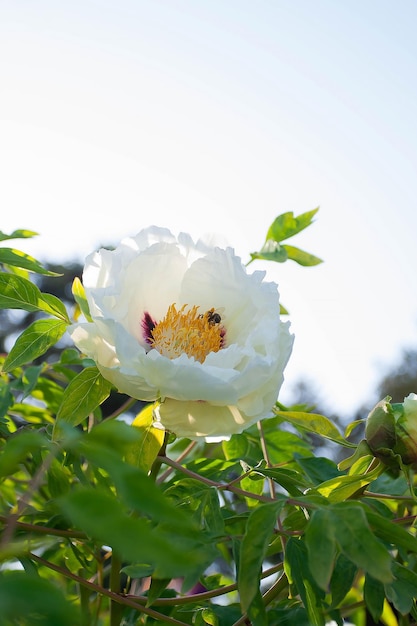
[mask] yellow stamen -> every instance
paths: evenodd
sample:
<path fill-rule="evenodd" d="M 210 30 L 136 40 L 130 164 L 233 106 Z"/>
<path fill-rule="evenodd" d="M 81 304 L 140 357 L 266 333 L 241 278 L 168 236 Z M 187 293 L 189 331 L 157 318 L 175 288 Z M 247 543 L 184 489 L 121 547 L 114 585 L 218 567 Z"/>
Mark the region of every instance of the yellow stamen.
<path fill-rule="evenodd" d="M 186 311 L 186 304 L 178 311 L 173 303 L 169 308 L 165 317 L 151 330 L 152 339 L 151 345 L 163 355 L 171 359 L 175 358 L 184 353 L 202 363 L 210 352 L 217 352 L 222 347 L 223 327 L 220 323 L 213 323 L 212 313 L 214 309 L 203 314 L 198 314 L 198 307 L 194 306 Z"/>

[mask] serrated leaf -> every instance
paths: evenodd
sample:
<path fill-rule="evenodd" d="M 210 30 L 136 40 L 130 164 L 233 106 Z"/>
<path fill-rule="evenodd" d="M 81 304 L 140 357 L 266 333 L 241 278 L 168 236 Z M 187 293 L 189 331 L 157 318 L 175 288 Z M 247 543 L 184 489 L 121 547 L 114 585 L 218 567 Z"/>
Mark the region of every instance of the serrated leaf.
<path fill-rule="evenodd" d="M 140 439 L 133 442 L 127 451 L 126 456 L 127 461 L 132 464 L 147 472 L 150 470 L 163 444 L 165 436 L 165 429 L 155 426 L 153 415 L 155 404 L 152 404 L 145 407 L 135 418 L 132 424 L 138 431 L 141 435 Z"/>
<path fill-rule="evenodd" d="M 3 370 L 7 372 L 12 370 L 24 364 L 31 362 L 43 354 L 62 337 L 66 330 L 67 326 L 66 322 L 60 320 L 46 319 L 34 321 L 18 338 L 3 364 Z"/>
<path fill-rule="evenodd" d="M 83 314 L 87 321 L 92 321 L 92 318 L 90 312 L 88 303 L 85 292 L 84 287 L 82 283 L 78 277 L 76 277 L 73 282 L 72 287 L 72 293 L 76 302 L 78 305 L 82 314 Z"/>
<path fill-rule="evenodd" d="M 32 272 L 50 276 L 58 276 L 59 274 L 55 272 L 47 270 L 40 262 L 31 256 L 21 251 L 12 248 L 0 247 L 0 263 L 25 269 Z"/>
<path fill-rule="evenodd" d="M 315 215 L 319 211 L 319 206 L 315 209 L 301 214 L 297 217 L 295 217 L 293 212 L 287 212 L 278 216 L 270 226 L 267 232 L 266 240 L 272 240 L 280 242 L 291 237 L 300 232 L 311 224 Z"/>
<path fill-rule="evenodd" d="M 63 423 L 74 426 L 79 424 L 109 396 L 112 386 L 101 374 L 96 367 L 88 367 L 78 374 L 69 384 L 64 392 L 61 405 L 58 411 L 53 435 L 55 439 L 60 436 L 60 427 Z"/>
<path fill-rule="evenodd" d="M 316 434 L 347 447 L 356 448 L 356 445 L 349 442 L 342 436 L 334 424 L 327 418 L 323 415 L 298 411 L 286 411 L 274 410 L 274 414 L 289 422 L 295 426 Z"/>
<path fill-rule="evenodd" d="M 284 505 L 284 500 L 261 505 L 252 511 L 248 519 L 245 533 L 241 545 L 238 574 L 238 588 L 242 610 L 246 612 L 254 599 L 259 589 L 259 582 L 262 565 L 272 534 L 276 521 L 280 511 Z"/>
<path fill-rule="evenodd" d="M 324 261 L 318 257 L 296 247 L 285 244 L 284 243 L 283 247 L 287 253 L 287 259 L 292 260 L 300 265 L 307 267 L 318 265 Z"/>

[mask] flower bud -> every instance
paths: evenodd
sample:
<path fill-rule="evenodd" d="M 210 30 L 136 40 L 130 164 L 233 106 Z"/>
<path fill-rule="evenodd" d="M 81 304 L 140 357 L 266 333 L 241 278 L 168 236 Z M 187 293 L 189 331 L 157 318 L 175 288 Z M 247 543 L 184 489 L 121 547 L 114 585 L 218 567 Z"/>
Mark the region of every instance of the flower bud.
<path fill-rule="evenodd" d="M 395 450 L 401 457 L 404 464 L 410 465 L 417 464 L 417 395 L 411 392 L 404 400 L 401 411 L 398 411 L 398 416 L 396 420 L 396 425 L 397 441 Z"/>
<path fill-rule="evenodd" d="M 374 456 L 389 464 L 393 458 L 393 449 L 395 448 L 396 438 L 395 418 L 389 400 L 392 399 L 388 396 L 376 404 L 367 417 L 365 431 L 365 438 Z"/>
<path fill-rule="evenodd" d="M 417 466 L 417 394 L 412 393 L 405 398 L 403 403 L 391 404 L 389 396 L 377 403 L 369 414 L 366 422 L 365 437 L 370 449 L 375 456 L 391 467 L 398 466 L 400 458 L 405 465 Z"/>

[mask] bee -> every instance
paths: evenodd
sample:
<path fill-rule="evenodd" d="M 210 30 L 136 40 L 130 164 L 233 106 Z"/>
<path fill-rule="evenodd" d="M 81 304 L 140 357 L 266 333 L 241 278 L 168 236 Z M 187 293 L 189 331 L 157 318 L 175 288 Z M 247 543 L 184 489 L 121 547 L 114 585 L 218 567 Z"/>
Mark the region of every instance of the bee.
<path fill-rule="evenodd" d="M 220 324 L 221 320 L 222 319 L 220 314 L 213 308 L 211 309 L 205 313 L 205 316 L 207 316 L 207 320 L 210 325 L 213 326 L 219 324 Z"/>

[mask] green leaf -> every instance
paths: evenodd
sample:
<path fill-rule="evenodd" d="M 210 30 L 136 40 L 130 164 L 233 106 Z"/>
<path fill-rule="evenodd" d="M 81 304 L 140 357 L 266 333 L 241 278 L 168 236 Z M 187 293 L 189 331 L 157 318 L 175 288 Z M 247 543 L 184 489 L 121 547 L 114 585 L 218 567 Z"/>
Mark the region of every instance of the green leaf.
<path fill-rule="evenodd" d="M 294 603 L 294 600 L 290 600 L 291 604 L 285 604 L 278 607 L 267 612 L 270 619 L 270 624 L 282 626 L 311 626 L 311 623 L 307 614 L 306 610 L 302 607 L 301 603 Z"/>
<path fill-rule="evenodd" d="M 132 510 L 148 516 L 155 522 L 162 522 L 169 520 L 172 529 L 186 533 L 194 533 L 197 527 L 186 513 L 172 503 L 150 477 L 142 470 L 123 461 L 124 449 L 129 449 L 131 442 L 137 440 L 139 435 L 136 428 L 115 420 L 106 420 L 96 426 L 89 432 L 76 439 L 72 445 L 77 451 L 93 465 L 104 469 L 111 478 L 117 491 L 119 498 Z"/>
<path fill-rule="evenodd" d="M 393 562 L 393 569 L 394 579 L 389 583 L 385 585 L 385 592 L 388 600 L 393 603 L 396 609 L 403 615 L 409 614 L 414 604 L 414 600 L 417 596 L 417 574 L 409 568 L 403 566 L 396 562 Z"/>
<path fill-rule="evenodd" d="M 14 473 L 18 468 L 20 463 L 31 453 L 38 450 L 45 445 L 45 441 L 41 434 L 36 431 L 28 430 L 20 430 L 9 438 L 4 446 L 0 455 L 0 476 L 8 476 Z"/>
<path fill-rule="evenodd" d="M 162 532 L 155 533 L 147 519 L 131 516 L 122 503 L 119 498 L 97 487 L 79 487 L 57 500 L 57 504 L 65 516 L 80 530 L 84 532 L 100 544 L 111 546 L 127 564 L 136 562 L 149 564 L 161 568 L 166 577 L 175 577 L 183 575 L 202 561 L 202 550 L 195 549 L 183 550 L 181 542 L 177 542 Z"/>
<path fill-rule="evenodd" d="M 50 276 L 58 276 L 59 274 L 48 270 L 37 260 L 31 256 L 13 248 L 0 247 L 0 263 L 25 269 L 32 272 Z"/>
<path fill-rule="evenodd" d="M 8 624 L 23 624 L 33 626 L 72 626 L 80 623 L 80 616 L 74 605 L 66 599 L 61 590 L 49 581 L 36 575 L 29 575 L 25 572 L 9 572 L 0 574 L 0 602 L 2 618 Z"/>
<path fill-rule="evenodd" d="M 28 311 L 42 311 L 40 302 L 42 299 L 42 295 L 39 289 L 33 283 L 19 276 L 6 273 L 0 273 L 0 308 L 21 309 Z"/>
<path fill-rule="evenodd" d="M 148 564 L 136 564 L 134 565 L 129 565 L 121 569 L 121 572 L 125 573 L 128 576 L 133 579 L 138 578 L 145 578 L 151 576 L 153 572 L 153 567 Z"/>
<path fill-rule="evenodd" d="M 68 385 L 64 392 L 62 402 L 57 414 L 54 432 L 54 438 L 57 439 L 60 435 L 61 426 L 63 423 L 76 426 L 101 404 L 110 394 L 112 386 L 108 381 L 104 379 L 99 371 L 96 367 L 88 367 L 78 374 Z"/>
<path fill-rule="evenodd" d="M 417 538 L 405 529 L 376 513 L 366 509 L 366 516 L 369 524 L 374 533 L 384 541 L 394 545 L 394 546 L 404 548 L 405 550 L 417 553 Z"/>
<path fill-rule="evenodd" d="M 384 472 L 384 466 L 380 464 L 373 470 L 366 473 L 354 475 L 344 475 L 338 476 L 323 483 L 316 488 L 319 493 L 329 499 L 329 501 L 334 503 L 338 502 L 342 502 L 349 498 L 362 489 L 362 490 L 380 475 Z"/>
<path fill-rule="evenodd" d="M 53 498 L 57 498 L 67 492 L 71 489 L 71 476 L 70 471 L 54 458 L 47 474 L 47 483 L 50 494 Z"/>
<path fill-rule="evenodd" d="M 24 229 L 14 230 L 11 234 L 5 234 L 4 232 L 0 231 L 0 241 L 11 240 L 9 239 L 26 238 L 30 238 L 39 234 L 37 232 Z"/>
<path fill-rule="evenodd" d="M 241 460 L 246 459 L 250 449 L 249 442 L 247 437 L 244 433 L 242 434 L 235 434 L 230 437 L 230 439 L 222 441 L 221 445 L 222 445 L 223 452 L 227 460 Z"/>
<path fill-rule="evenodd" d="M 167 587 L 171 580 L 170 578 L 161 579 L 154 577 L 152 577 L 150 586 L 147 595 L 147 599 L 146 606 L 149 607 L 160 597 L 163 592 Z"/>
<path fill-rule="evenodd" d="M 70 320 L 68 314 L 64 305 L 59 298 L 52 294 L 46 293 L 42 293 L 42 304 L 43 308 L 42 310 L 57 317 L 62 319 L 68 323 L 70 323 Z"/>
<path fill-rule="evenodd" d="M 333 573 L 330 583 L 330 589 L 332 597 L 332 606 L 337 607 L 342 601 L 352 588 L 357 572 L 357 568 L 355 564 L 347 558 L 344 554 L 340 554 L 336 561 Z"/>
<path fill-rule="evenodd" d="M 36 424 L 47 422 L 50 423 L 52 420 L 49 409 L 48 408 L 40 407 L 27 403 L 14 403 L 9 410 L 11 415 L 18 415 L 22 417 L 27 421 Z"/>
<path fill-rule="evenodd" d="M 1 377 L 0 379 L 0 418 L 5 416 L 9 408 L 13 403 L 14 399 L 9 386 Z"/>
<path fill-rule="evenodd" d="M 252 511 L 247 521 L 246 531 L 241 545 L 238 574 L 238 587 L 242 611 L 247 612 L 259 589 L 259 581 L 263 562 L 280 511 L 284 505 L 284 500 L 261 505 Z"/>
<path fill-rule="evenodd" d="M 384 585 L 380 581 L 376 580 L 368 574 L 365 576 L 364 589 L 364 599 L 367 607 L 375 623 L 379 623 L 383 610 L 385 596 Z"/>
<path fill-rule="evenodd" d="M 355 444 L 349 442 L 341 435 L 336 427 L 329 419 L 322 415 L 298 411 L 286 411 L 274 410 L 275 415 L 280 417 L 297 427 L 321 436 L 346 447 L 356 448 Z"/>
<path fill-rule="evenodd" d="M 295 497 L 302 495 L 306 485 L 305 481 L 302 475 L 292 470 L 284 468 L 260 468 L 255 471 L 263 475 L 271 478 L 276 482 L 287 490 L 289 494 Z"/>
<path fill-rule="evenodd" d="M 33 361 L 44 353 L 60 339 L 66 330 L 67 324 L 63 320 L 43 319 L 34 322 L 19 336 L 4 363 L 3 368 L 4 371 L 10 371 L 22 365 Z"/>
<path fill-rule="evenodd" d="M 336 465 L 332 460 L 322 457 L 304 457 L 297 459 L 297 463 L 302 469 L 311 481 L 316 485 L 318 485 L 325 481 L 329 480 L 343 474 L 338 470 Z"/>
<path fill-rule="evenodd" d="M 296 247 L 290 246 L 285 244 L 283 247 L 287 253 L 287 258 L 296 262 L 300 265 L 308 267 L 317 265 L 323 262 L 320 258 L 313 255 Z"/>
<path fill-rule="evenodd" d="M 266 240 L 272 240 L 280 242 L 291 237 L 300 232 L 311 224 L 315 215 L 319 211 L 319 206 L 315 209 L 301 214 L 297 217 L 294 217 L 294 212 L 287 212 L 278 216 L 270 226 L 267 232 Z"/>
<path fill-rule="evenodd" d="M 327 527 L 322 529 L 324 533 L 332 532 L 341 551 L 355 564 L 376 579 L 384 583 L 391 582 L 393 577 L 391 571 L 392 559 L 387 549 L 375 536 L 370 529 L 363 507 L 359 503 L 348 502 L 332 505 Z"/>
<path fill-rule="evenodd" d="M 311 626 L 324 626 L 325 622 L 323 613 L 320 609 L 321 600 L 324 595 L 319 589 L 316 584 L 308 566 L 308 557 L 306 547 L 302 539 L 298 539 L 290 538 L 287 542 L 284 567 L 290 584 L 295 583 L 296 587 L 309 616 Z"/>
<path fill-rule="evenodd" d="M 150 470 L 163 444 L 165 436 L 165 430 L 155 425 L 153 418 L 154 403 L 147 406 L 137 415 L 132 424 L 140 434 L 140 438 L 136 439 L 129 448 L 126 455 L 127 461 L 147 472 Z"/>
<path fill-rule="evenodd" d="M 217 490 L 213 488 L 210 488 L 205 491 L 203 505 L 204 525 L 209 534 L 215 537 L 217 537 L 224 534 L 224 523 Z"/>
<path fill-rule="evenodd" d="M 22 373 L 21 379 L 23 387 L 23 399 L 30 395 L 33 390 L 36 386 L 38 382 L 39 378 L 44 366 L 42 365 L 35 365 L 27 367 Z"/>
<path fill-rule="evenodd" d="M 0 273 L 0 308 L 21 309 L 25 310 L 29 312 L 35 311 L 48 313 L 65 320 L 69 322 L 68 315 L 63 304 L 56 297 L 49 294 L 43 294 L 38 287 L 25 278 L 17 275 L 6 273 Z"/>
<path fill-rule="evenodd" d="M 332 511 L 328 508 L 323 508 L 314 511 L 308 524 L 305 534 L 305 541 L 309 558 L 309 567 L 312 574 L 319 587 L 327 592 L 335 563 L 335 558 L 337 553 L 335 536 L 332 524 Z"/>
<path fill-rule="evenodd" d="M 280 465 L 287 461 L 290 463 L 294 462 L 294 457 L 302 456 L 304 457 L 313 455 L 312 454 L 310 445 L 297 434 L 284 430 L 278 429 L 275 425 L 271 431 L 269 424 L 265 423 L 263 428 L 265 436 L 269 459 L 272 465 Z"/>
<path fill-rule="evenodd" d="M 247 611 L 250 622 L 249 623 L 253 626 L 267 626 L 269 624 L 265 608 L 260 589 L 257 589 L 255 596 L 252 601 Z"/>
<path fill-rule="evenodd" d="M 339 462 L 338 467 L 341 470 L 347 470 L 354 465 L 357 461 L 363 457 L 369 457 L 372 453 L 367 443 L 364 439 L 359 442 L 355 451 L 351 456 L 346 458 Z"/>
<path fill-rule="evenodd" d="M 282 246 L 277 242 L 271 241 L 267 241 L 259 252 L 255 252 L 250 254 L 252 260 L 261 260 L 272 261 L 282 263 L 288 260 L 288 254 L 284 246 Z"/>
<path fill-rule="evenodd" d="M 77 276 L 73 281 L 72 288 L 72 292 L 75 300 L 79 307 L 81 312 L 87 320 L 91 322 L 92 318 L 90 313 L 89 306 L 86 296 L 83 284 Z"/>

